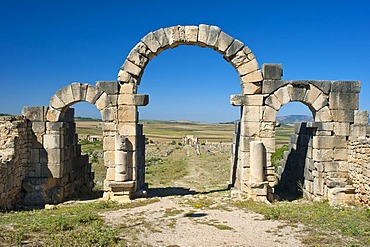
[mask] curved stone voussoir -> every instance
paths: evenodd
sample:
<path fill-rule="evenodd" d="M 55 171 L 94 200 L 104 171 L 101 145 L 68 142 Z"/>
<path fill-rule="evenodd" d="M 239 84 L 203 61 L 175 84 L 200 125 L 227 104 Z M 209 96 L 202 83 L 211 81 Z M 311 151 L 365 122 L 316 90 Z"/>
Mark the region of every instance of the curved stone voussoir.
<path fill-rule="evenodd" d="M 198 45 L 201 47 L 206 47 L 207 45 L 208 36 L 210 28 L 210 26 L 205 24 L 200 24 L 198 30 Z"/>
<path fill-rule="evenodd" d="M 242 42 L 236 39 L 234 39 L 234 40 L 231 44 L 227 49 L 225 53 L 224 58 L 228 61 L 230 61 L 236 54 L 236 53 L 242 49 L 243 49 L 244 45 Z"/>
<path fill-rule="evenodd" d="M 170 47 L 169 42 L 169 40 L 168 40 L 165 32 L 163 28 L 161 28 L 153 32 L 154 36 L 157 40 L 160 46 L 160 49 L 166 49 Z"/>
<path fill-rule="evenodd" d="M 141 76 L 142 72 L 142 68 L 139 67 L 133 63 L 128 60 L 125 60 L 124 64 L 122 65 L 121 70 L 124 70 L 132 75 L 137 77 Z"/>
<path fill-rule="evenodd" d="M 256 59 L 254 59 L 250 61 L 249 60 L 242 64 L 237 68 L 237 70 L 240 76 L 245 76 L 243 75 L 249 74 L 255 71 L 259 70 L 259 65 Z"/>
<path fill-rule="evenodd" d="M 188 45 L 195 45 L 197 44 L 198 34 L 198 30 L 199 30 L 198 26 L 185 26 L 185 40 Z"/>
<path fill-rule="evenodd" d="M 69 106 L 77 102 L 74 98 L 72 90 L 72 86 L 71 85 L 67 85 L 69 86 L 64 87 L 56 92 L 56 96 L 66 105 L 64 106 Z"/>
<path fill-rule="evenodd" d="M 140 78 L 136 77 L 133 76 L 126 71 L 121 69 L 120 68 L 117 79 L 121 85 L 125 83 L 131 83 L 139 85 L 140 83 Z"/>
<path fill-rule="evenodd" d="M 232 66 L 236 69 L 243 64 L 244 64 L 250 61 L 248 58 L 248 56 L 244 51 L 244 49 L 240 50 L 242 51 L 237 52 L 235 56 L 230 62 Z"/>
<path fill-rule="evenodd" d="M 220 53 L 225 54 L 226 51 L 230 46 L 233 43 L 234 39 L 229 35 L 222 31 L 221 31 L 218 38 L 217 48 L 216 48 Z"/>
<path fill-rule="evenodd" d="M 134 48 L 132 49 L 136 51 L 147 58 L 149 59 L 147 60 L 151 60 L 155 55 L 141 40 L 138 44 L 136 44 Z"/>
<path fill-rule="evenodd" d="M 73 96 L 76 102 L 77 101 L 84 101 L 86 100 L 86 96 L 88 85 L 89 84 L 84 84 L 76 82 L 75 82 L 71 84 Z"/>
<path fill-rule="evenodd" d="M 333 118 L 330 110 L 329 107 L 326 106 L 321 109 L 322 110 L 317 111 L 314 115 L 314 121 L 317 122 L 329 122 L 333 121 Z"/>
<path fill-rule="evenodd" d="M 87 90 L 86 97 L 86 101 L 92 104 L 96 104 L 95 103 L 99 97 L 103 94 L 103 91 L 100 89 L 94 86 L 90 85 L 88 85 Z"/>
<path fill-rule="evenodd" d="M 258 82 L 263 81 L 263 78 L 262 73 L 260 69 L 257 69 L 259 70 L 250 73 L 243 76 L 241 76 L 241 82 L 244 83 Z"/>
<path fill-rule="evenodd" d="M 101 111 L 102 110 L 112 105 L 112 104 L 109 97 L 106 93 L 103 92 L 100 97 L 96 100 L 95 105 L 97 108 L 97 109 Z"/>
<path fill-rule="evenodd" d="M 265 100 L 265 104 L 271 107 L 277 111 L 282 107 L 281 103 L 278 99 L 273 93 L 272 95 L 268 96 Z"/>
<path fill-rule="evenodd" d="M 143 37 L 141 41 L 151 50 L 154 55 L 158 55 L 160 51 L 161 46 L 157 39 L 156 39 L 154 34 L 152 33 L 154 32 L 150 32 L 144 37 Z"/>
<path fill-rule="evenodd" d="M 136 65 L 141 68 L 145 68 L 149 60 L 148 59 L 148 58 L 142 55 L 138 52 L 135 50 L 131 50 L 131 51 L 128 56 L 127 59 L 128 60 Z"/>
<path fill-rule="evenodd" d="M 66 105 L 57 95 L 53 95 L 50 100 L 50 101 L 49 105 L 54 108 L 60 110 L 61 110 L 66 107 Z"/>
<path fill-rule="evenodd" d="M 210 26 L 209 29 L 208 35 L 206 43 L 206 46 L 211 48 L 217 50 L 218 39 L 220 34 L 221 30 L 219 27 L 215 26 Z"/>
<path fill-rule="evenodd" d="M 58 110 L 52 107 L 49 107 L 46 114 L 46 120 L 50 122 L 55 122 L 60 120 L 62 113 L 62 111 L 60 110 Z"/>
<path fill-rule="evenodd" d="M 109 107 L 105 108 L 101 110 L 100 111 L 102 119 L 105 122 L 113 122 L 117 117 L 117 111 L 116 107 Z"/>
<path fill-rule="evenodd" d="M 168 41 L 169 47 L 173 48 L 178 46 L 179 44 L 180 37 L 179 33 L 178 26 L 174 26 L 170 27 L 164 28 L 164 32 Z"/>

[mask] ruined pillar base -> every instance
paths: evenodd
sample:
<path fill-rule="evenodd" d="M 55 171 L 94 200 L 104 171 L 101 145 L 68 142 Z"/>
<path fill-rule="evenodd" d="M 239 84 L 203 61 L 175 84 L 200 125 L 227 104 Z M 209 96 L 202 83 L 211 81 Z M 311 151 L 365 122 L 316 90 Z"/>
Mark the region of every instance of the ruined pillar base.
<path fill-rule="evenodd" d="M 354 205 L 355 203 L 355 189 L 352 187 L 347 187 L 343 188 L 328 188 L 328 197 L 329 203 L 331 206 L 342 205 Z"/>
<path fill-rule="evenodd" d="M 128 202 L 132 199 L 134 192 L 135 185 L 135 181 L 126 181 L 122 182 L 110 181 L 104 181 L 104 189 L 103 200 L 110 200 L 125 203 L 123 202 Z"/>
<path fill-rule="evenodd" d="M 268 192 L 268 182 L 255 183 L 245 182 L 245 187 L 247 194 L 247 199 L 248 199 L 259 202 L 269 203 L 268 198 L 267 200 Z"/>

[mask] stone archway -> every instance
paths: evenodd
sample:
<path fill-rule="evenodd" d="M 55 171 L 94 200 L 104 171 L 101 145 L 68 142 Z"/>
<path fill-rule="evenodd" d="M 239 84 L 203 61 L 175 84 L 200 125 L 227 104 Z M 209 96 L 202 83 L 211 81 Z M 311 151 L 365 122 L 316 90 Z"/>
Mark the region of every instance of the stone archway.
<path fill-rule="evenodd" d="M 262 74 L 259 66 L 257 60 L 251 50 L 240 41 L 223 32 L 219 27 L 202 24 L 198 26 L 176 26 L 159 29 L 146 35 L 130 52 L 122 66 L 118 74 L 118 80 L 120 83 L 120 93 L 118 97 L 118 134 L 127 137 L 129 142 L 133 148 L 132 150 L 132 179 L 137 182 L 134 189 L 135 191 L 140 188 L 144 183 L 144 178 L 145 154 L 140 152 L 138 147 L 139 139 L 142 139 L 142 127 L 138 122 L 137 102 L 137 89 L 139 85 L 146 66 L 150 60 L 165 50 L 171 48 L 181 45 L 196 45 L 213 49 L 222 55 L 226 61 L 230 63 L 237 71 L 240 79 L 241 91 L 243 95 L 248 95 L 261 93 L 262 87 Z"/>

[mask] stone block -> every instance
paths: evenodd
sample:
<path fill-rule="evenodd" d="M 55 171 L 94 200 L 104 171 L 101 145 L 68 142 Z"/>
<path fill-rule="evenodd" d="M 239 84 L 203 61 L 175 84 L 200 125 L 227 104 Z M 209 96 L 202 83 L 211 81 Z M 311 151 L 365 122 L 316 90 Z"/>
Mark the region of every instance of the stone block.
<path fill-rule="evenodd" d="M 368 111 L 364 111 L 356 110 L 354 112 L 354 124 L 357 125 L 366 125 L 364 126 L 368 125 L 369 118 L 369 114 Z"/>
<path fill-rule="evenodd" d="M 267 106 L 265 106 L 263 114 L 263 120 L 269 122 L 275 122 L 276 120 L 277 111 L 271 107 Z"/>
<path fill-rule="evenodd" d="M 315 86 L 320 90 L 326 95 L 328 95 L 330 91 L 332 82 L 331 81 L 315 80 L 308 80 L 309 84 L 311 84 Z"/>
<path fill-rule="evenodd" d="M 236 39 L 234 39 L 234 40 L 231 44 L 227 49 L 225 53 L 224 57 L 227 61 L 231 61 L 231 60 L 236 54 L 236 53 L 242 49 L 243 49 L 244 45 L 242 42 Z"/>
<path fill-rule="evenodd" d="M 187 44 L 195 45 L 197 43 L 198 35 L 198 26 L 185 26 L 185 40 Z"/>
<path fill-rule="evenodd" d="M 75 102 L 73 95 L 72 89 L 71 85 L 67 85 L 69 86 L 64 87 L 56 92 L 56 96 L 67 106 L 68 106 Z"/>
<path fill-rule="evenodd" d="M 273 94 L 270 95 L 270 96 L 265 99 L 265 104 L 271 107 L 277 111 L 281 108 L 281 104 L 277 97 Z"/>
<path fill-rule="evenodd" d="M 307 89 L 307 85 L 301 82 L 294 82 L 294 86 L 293 84 L 292 87 L 289 87 L 288 91 L 290 95 L 291 100 L 294 101 L 300 101 L 300 102 L 304 101 Z"/>
<path fill-rule="evenodd" d="M 320 94 L 323 92 L 317 88 L 317 87 L 313 85 L 309 85 L 309 90 L 306 91 L 306 96 L 305 94 L 304 102 L 305 102 L 312 105 Z"/>
<path fill-rule="evenodd" d="M 354 121 L 354 111 L 352 110 L 338 110 L 332 109 L 334 110 L 331 110 L 332 115 L 335 122 L 342 122 L 353 123 Z"/>
<path fill-rule="evenodd" d="M 207 46 L 212 48 L 215 49 L 217 48 L 218 40 L 219 34 L 220 36 L 221 29 L 219 27 L 215 26 L 210 26 L 209 29 L 208 35 L 206 43 Z"/>
<path fill-rule="evenodd" d="M 95 105 L 99 111 L 104 110 L 102 109 L 109 107 L 107 106 L 111 106 L 111 102 L 110 99 L 106 93 L 104 93 L 96 100 Z"/>
<path fill-rule="evenodd" d="M 350 134 L 351 140 L 354 140 L 359 137 L 366 137 L 366 126 L 362 125 L 357 125 L 354 124 L 350 125 Z"/>
<path fill-rule="evenodd" d="M 43 137 L 43 145 L 46 149 L 50 149 L 61 148 L 61 139 L 60 134 L 45 134 Z"/>
<path fill-rule="evenodd" d="M 343 122 L 334 122 L 334 134 L 338 136 L 349 136 L 349 125 L 350 127 L 349 123 Z"/>
<path fill-rule="evenodd" d="M 89 85 L 88 84 L 86 96 L 86 101 L 92 104 L 95 104 L 96 100 L 103 94 L 103 91 L 96 87 Z"/>
<path fill-rule="evenodd" d="M 334 127 L 334 123 L 330 122 L 308 122 L 306 126 L 309 128 L 315 128 L 320 131 L 332 131 Z"/>
<path fill-rule="evenodd" d="M 249 83 L 242 83 L 241 86 L 242 90 L 242 94 L 247 95 L 251 95 L 260 94 L 262 89 L 261 84 L 262 86 L 261 82 L 254 82 L 256 83 L 251 82 Z"/>
<path fill-rule="evenodd" d="M 331 92 L 340 93 L 360 93 L 361 86 L 361 82 L 359 81 L 333 81 L 331 87 Z"/>
<path fill-rule="evenodd" d="M 168 41 L 170 47 L 173 48 L 179 45 L 179 44 L 180 39 L 179 30 L 177 26 L 171 26 L 173 27 L 164 28 L 164 32 Z"/>
<path fill-rule="evenodd" d="M 275 146 L 276 148 L 275 142 L 275 138 L 261 138 L 260 140 L 263 144 L 266 150 L 266 152 L 270 153 L 274 153 L 275 151 Z"/>
<path fill-rule="evenodd" d="M 127 122 L 136 123 L 138 120 L 138 116 L 137 107 L 132 105 L 130 106 L 126 105 L 124 106 L 119 106 L 118 111 L 118 121 L 121 123 L 125 123 L 123 122 L 129 123 Z"/>
<path fill-rule="evenodd" d="M 334 160 L 337 161 L 347 161 L 348 159 L 348 150 L 346 149 L 334 149 Z"/>
<path fill-rule="evenodd" d="M 116 107 L 109 107 L 105 108 L 100 111 L 102 119 L 105 122 L 110 122 L 114 121 L 117 117 L 117 112 Z"/>
<path fill-rule="evenodd" d="M 135 84 L 140 84 L 140 82 L 141 81 L 137 80 L 141 78 L 136 79 L 136 78 L 126 71 L 121 69 L 120 70 L 118 74 L 117 79 L 121 85 L 125 84 L 126 83 Z"/>
<path fill-rule="evenodd" d="M 141 54 L 146 57 L 150 60 L 156 55 L 141 41 L 132 49 L 135 50 Z"/>
<path fill-rule="evenodd" d="M 159 50 L 160 49 L 165 49 L 169 47 L 170 47 L 169 41 L 165 32 L 163 28 L 161 28 L 153 32 L 153 34 L 155 38 L 158 42 L 160 46 Z M 144 68 L 145 66 L 147 62 L 145 62 Z M 137 65 L 141 67 L 138 63 Z"/>
<path fill-rule="evenodd" d="M 248 55 L 244 52 L 244 48 L 243 50 L 240 50 L 230 62 L 234 68 L 237 68 L 242 65 L 250 61 L 248 58 Z"/>
<path fill-rule="evenodd" d="M 255 141 L 256 141 L 256 138 L 255 137 L 241 136 L 240 137 L 240 141 L 239 145 L 240 151 L 245 152 L 249 152 L 250 150 L 250 142 Z M 248 158 L 249 158 L 249 154 L 248 154 Z M 247 155 L 247 154 L 245 154 L 243 155 Z"/>
<path fill-rule="evenodd" d="M 323 94 L 319 94 L 315 101 L 311 104 L 312 108 L 317 111 L 321 110 L 323 107 L 328 106 L 328 104 L 327 97 Z"/>
<path fill-rule="evenodd" d="M 316 161 L 324 162 L 327 161 L 332 161 L 333 159 L 333 150 L 331 149 L 313 149 L 313 159 Z"/>
<path fill-rule="evenodd" d="M 261 125 L 260 133 L 260 137 L 266 138 L 270 138 L 275 137 L 275 123 L 273 122 L 262 122 Z"/>
<path fill-rule="evenodd" d="M 315 113 L 314 120 L 317 122 L 329 122 L 333 121 L 332 113 L 327 106 L 324 107 Z"/>
<path fill-rule="evenodd" d="M 237 69 L 238 72 L 241 77 L 245 75 L 249 74 L 255 71 L 259 70 L 259 66 L 257 61 L 258 60 L 254 59 L 250 61 L 248 61 L 240 65 Z"/>
<path fill-rule="evenodd" d="M 261 82 L 263 79 L 262 74 L 260 70 L 256 70 L 258 71 L 255 71 L 240 77 L 241 82 L 244 83 Z M 263 87 L 262 88 L 263 90 Z"/>
<path fill-rule="evenodd" d="M 115 168 L 111 167 L 108 167 L 107 169 L 106 180 L 111 181 L 115 181 Z"/>
<path fill-rule="evenodd" d="M 96 84 L 97 87 L 107 94 L 110 95 L 118 94 L 119 90 L 119 83 L 116 81 L 97 81 Z"/>
<path fill-rule="evenodd" d="M 201 24 L 200 23 L 198 30 L 198 45 L 202 47 L 206 47 L 208 38 L 209 31 L 210 27 L 209 25 Z"/>
<path fill-rule="evenodd" d="M 45 121 L 45 117 L 47 109 L 47 107 L 41 106 L 24 106 L 22 109 L 22 115 L 26 117 L 28 119 L 32 121 L 38 121 L 42 122 Z"/>
<path fill-rule="evenodd" d="M 329 107 L 330 109 L 343 110 L 348 110 L 352 109 L 353 110 L 357 110 L 359 105 L 359 94 L 351 93 L 341 93 L 331 92 L 329 96 Z"/>
<path fill-rule="evenodd" d="M 241 135 L 251 137 L 255 136 L 259 136 L 260 127 L 260 123 L 258 122 L 241 122 Z"/>
<path fill-rule="evenodd" d="M 47 157 L 48 161 L 48 164 L 61 164 L 62 160 L 62 149 L 58 148 L 54 148 L 56 149 L 46 149 L 45 148 Z"/>
<path fill-rule="evenodd" d="M 262 90 L 262 94 L 270 94 L 276 91 L 277 89 L 282 88 L 290 83 L 290 81 L 278 80 L 263 80 Z"/>
<path fill-rule="evenodd" d="M 324 193 L 324 180 L 321 176 L 319 177 L 314 177 L 313 185 L 314 189 L 314 194 L 317 195 L 322 196 Z"/>
<path fill-rule="evenodd" d="M 136 94 L 137 92 L 137 87 L 135 83 L 121 83 L 120 90 L 120 94 Z"/>
<path fill-rule="evenodd" d="M 75 82 L 71 84 L 73 96 L 75 101 L 77 102 L 84 101 L 86 100 L 86 96 L 88 85 L 89 84 L 84 84 L 76 82 Z"/>
<path fill-rule="evenodd" d="M 139 77 L 140 77 L 143 71 L 142 68 L 139 67 L 133 63 L 128 60 L 125 60 L 124 64 L 122 65 L 121 70 L 124 70 L 132 75 Z"/>
<path fill-rule="evenodd" d="M 34 122 L 30 123 L 32 124 L 32 129 L 33 133 L 43 133 L 41 134 L 45 133 L 46 129 L 46 127 L 45 122 Z"/>
<path fill-rule="evenodd" d="M 224 54 L 229 47 L 232 43 L 234 39 L 229 35 L 221 31 L 218 39 L 217 48 L 218 51 Z"/>
<path fill-rule="evenodd" d="M 267 80 L 281 80 L 283 74 L 282 65 L 283 64 L 263 64 L 262 66 L 262 70 L 263 78 Z"/>
<path fill-rule="evenodd" d="M 312 147 L 316 149 L 333 149 L 334 147 L 334 142 L 335 138 L 332 136 L 313 136 Z"/>
<path fill-rule="evenodd" d="M 63 110 L 66 106 L 66 104 L 60 99 L 59 98 L 57 95 L 53 95 L 50 100 L 49 103 L 50 106 L 54 108 L 59 110 Z"/>
<path fill-rule="evenodd" d="M 104 159 L 104 165 L 109 168 L 114 168 L 115 166 L 115 151 L 104 151 L 104 155 L 103 153 Z"/>
<path fill-rule="evenodd" d="M 230 101 L 233 106 L 239 106 L 243 105 L 250 106 L 262 106 L 263 104 L 263 96 L 261 95 L 231 95 L 230 97 Z"/>
<path fill-rule="evenodd" d="M 284 105 L 291 101 L 290 93 L 289 92 L 289 88 L 293 86 L 289 85 L 284 87 L 283 87 L 277 90 L 274 94 L 279 101 L 281 105 Z"/>
<path fill-rule="evenodd" d="M 46 117 L 47 121 L 53 121 L 51 122 L 58 121 L 59 121 L 62 113 L 61 111 L 53 108 L 54 107 L 49 107 L 47 111 Z"/>
<path fill-rule="evenodd" d="M 58 164 L 49 164 L 47 169 L 49 170 L 49 173 L 52 178 L 62 178 L 63 176 L 63 172 L 62 168 L 63 169 L 62 165 Z"/>
<path fill-rule="evenodd" d="M 131 50 L 131 51 L 127 58 L 128 60 L 136 65 L 141 68 L 145 68 L 149 60 L 144 56 L 135 50 Z"/>
<path fill-rule="evenodd" d="M 263 114 L 262 107 L 260 106 L 243 106 L 242 109 L 242 114 L 241 121 L 246 122 L 259 122 L 262 118 L 262 112 Z"/>
<path fill-rule="evenodd" d="M 133 136 L 137 134 L 137 127 L 136 123 L 121 123 L 123 124 L 119 124 L 118 128 L 119 132 L 120 135 L 127 136 Z"/>
<path fill-rule="evenodd" d="M 158 55 L 158 54 L 160 51 L 161 46 L 157 39 L 155 37 L 153 33 L 151 32 L 144 37 L 143 37 L 141 41 L 151 50 L 153 54 Z"/>

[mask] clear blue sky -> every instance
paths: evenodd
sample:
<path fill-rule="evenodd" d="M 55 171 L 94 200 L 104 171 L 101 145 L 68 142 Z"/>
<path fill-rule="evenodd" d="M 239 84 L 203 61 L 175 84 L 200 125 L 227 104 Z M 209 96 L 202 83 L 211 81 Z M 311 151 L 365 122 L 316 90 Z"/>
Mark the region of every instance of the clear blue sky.
<path fill-rule="evenodd" d="M 240 40 L 252 49 L 259 63 L 283 63 L 284 79 L 362 80 L 362 91 L 360 95 L 360 109 L 370 110 L 370 14 L 370 1 L 366 0 L 262 1 L 173 1 L 80 1 L 0 0 L 0 112 L 7 113 L 20 114 L 23 105 L 47 105 L 51 96 L 59 89 L 75 81 L 93 84 L 98 80 L 115 80 L 119 69 L 128 53 L 139 40 L 149 32 L 162 27 L 177 25 L 197 25 L 201 23 L 219 26 L 223 31 Z M 241 93 L 236 71 L 216 51 L 190 46 L 181 46 L 171 50 L 166 50 L 147 65 L 138 93 L 150 94 L 150 105 L 140 108 L 140 118 L 145 119 L 183 119 L 212 122 L 236 120 L 239 115 L 239 109 L 229 105 L 229 95 Z M 281 109 L 279 115 L 298 114 L 309 114 L 308 109 L 301 104 L 289 104 Z M 99 116 L 98 111 L 86 103 L 75 104 L 79 116 Z"/>

